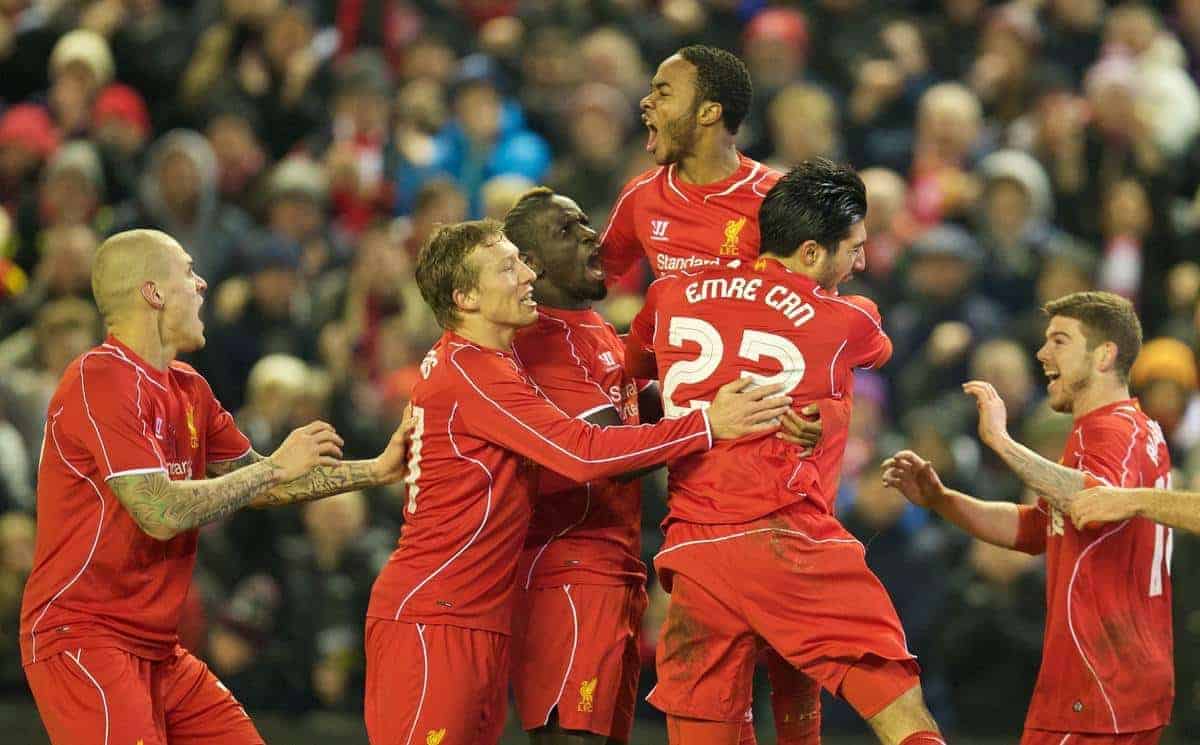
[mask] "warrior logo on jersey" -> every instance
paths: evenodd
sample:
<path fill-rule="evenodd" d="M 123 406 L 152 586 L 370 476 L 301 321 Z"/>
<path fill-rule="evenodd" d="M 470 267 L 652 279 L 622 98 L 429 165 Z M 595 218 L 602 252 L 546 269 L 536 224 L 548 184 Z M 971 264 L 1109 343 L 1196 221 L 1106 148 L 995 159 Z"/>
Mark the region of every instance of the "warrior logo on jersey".
<path fill-rule="evenodd" d="M 650 220 L 651 230 L 651 240 L 667 240 L 667 230 L 670 222 L 666 220 Z"/>
<path fill-rule="evenodd" d="M 594 702 L 594 695 L 598 681 L 597 677 L 583 682 L 580 687 L 580 700 L 577 707 L 577 711 L 584 712 L 593 712 Z"/>
<path fill-rule="evenodd" d="M 599 359 L 601 363 L 605 365 L 606 369 L 612 369 L 619 366 L 612 351 L 604 351 L 599 354 Z"/>
<path fill-rule="evenodd" d="M 720 250 L 720 256 L 738 256 L 738 243 L 740 235 L 747 221 L 747 217 L 743 216 L 737 219 L 728 221 L 725 226 L 724 231 L 724 242 Z"/>
<path fill-rule="evenodd" d="M 440 745 L 445 737 L 447 729 L 443 728 L 438 730 L 430 730 L 426 737 L 426 745 Z"/>

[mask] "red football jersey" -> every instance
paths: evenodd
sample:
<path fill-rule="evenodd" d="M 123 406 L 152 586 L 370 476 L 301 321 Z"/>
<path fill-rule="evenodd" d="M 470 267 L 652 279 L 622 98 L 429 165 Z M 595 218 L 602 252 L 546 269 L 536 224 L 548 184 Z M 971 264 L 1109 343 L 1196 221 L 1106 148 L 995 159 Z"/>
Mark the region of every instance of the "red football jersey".
<path fill-rule="evenodd" d="M 1170 563 L 1173 531 L 1142 517 L 1077 531 L 1071 520 L 1041 500 L 1037 508 L 1023 508 L 1018 548 L 1034 553 L 1046 552 L 1047 576 L 1047 618 L 1042 663 L 1025 726 L 1055 732 L 1126 733 L 1161 727 L 1169 722 L 1174 693 Z M 1170 459 L 1160 425 L 1146 417 L 1135 400 L 1125 400 L 1089 412 L 1075 423 L 1061 462 L 1110 485 L 1129 487 L 1168 487 Z"/>
<path fill-rule="evenodd" d="M 707 524 L 743 523 L 801 501 L 823 513 L 832 513 L 834 488 L 848 436 L 854 367 L 879 367 L 890 358 L 892 348 L 874 302 L 858 296 L 843 297 L 823 291 L 816 282 L 765 256 L 750 265 L 737 264 L 657 280 L 649 287 L 646 304 L 631 326 L 631 341 L 656 354 L 665 412 L 671 417 L 708 405 L 719 387 L 742 375 L 762 384 L 783 383 L 797 410 L 813 400 L 822 402 L 823 439 L 813 457 L 800 457 L 800 449 L 772 436 L 718 443 L 711 452 L 670 463 L 668 519 Z"/>
<path fill-rule="evenodd" d="M 712 440 L 706 417 L 691 416 L 658 424 L 602 428 L 569 416 L 540 393 L 510 353 L 485 349 L 449 332 L 425 358 L 411 399 L 416 420 L 410 451 L 406 519 L 397 547 L 374 585 L 368 616 L 509 633 L 516 566 L 529 524 L 531 492 L 539 463 L 577 482 L 586 482 L 649 466 L 709 448 Z"/>
<path fill-rule="evenodd" d="M 207 382 L 188 365 L 173 361 L 166 371 L 157 370 L 112 336 L 83 355 L 69 365 L 50 403 L 38 475 L 36 547 L 34 565 L 24 591 L 21 618 L 22 659 L 26 665 L 65 649 L 115 647 L 147 659 L 166 658 L 178 642 L 177 630 L 183 603 L 192 579 L 198 531 L 190 531 L 163 542 L 144 534 L 107 484 L 115 476 L 162 471 L 175 480 L 205 478 L 206 464 L 241 457 L 250 451 L 250 444 L 215 398 Z"/>
<path fill-rule="evenodd" d="M 573 584 L 642 584 L 647 571 L 640 557 L 641 481 L 597 481 L 582 485 L 566 483 L 554 478 L 542 478 L 533 506 L 533 515 L 517 573 L 518 583 L 525 589 Z M 542 307 L 538 323 L 519 332 L 513 344 L 516 358 L 541 391 L 567 415 L 582 419 L 602 409 L 613 408 L 624 424 L 638 425 L 638 383 L 624 373 L 624 344 L 613 329 L 593 310 L 567 310 Z"/>
<path fill-rule="evenodd" d="M 681 271 L 694 271 L 704 266 L 740 259 L 751 260 L 758 256 L 760 245 L 758 213 L 762 200 L 782 174 L 740 154 L 740 166 L 730 177 L 716 183 L 700 185 L 684 183 L 679 178 L 675 164 L 649 170 L 631 180 L 617 199 L 608 224 L 601 237 L 603 263 L 610 283 L 618 281 L 642 255 L 646 256 L 655 275 Z"/>

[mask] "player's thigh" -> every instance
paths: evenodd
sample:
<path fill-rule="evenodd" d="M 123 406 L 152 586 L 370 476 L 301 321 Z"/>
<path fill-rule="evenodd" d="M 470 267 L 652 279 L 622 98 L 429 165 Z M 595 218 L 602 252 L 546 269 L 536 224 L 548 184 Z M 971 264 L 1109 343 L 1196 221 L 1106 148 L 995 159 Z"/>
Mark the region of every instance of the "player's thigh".
<path fill-rule="evenodd" d="M 365 701 L 366 726 L 371 745 L 406 745 L 410 743 L 436 742 L 440 745 L 493 745 L 502 733 L 506 707 L 509 647 L 507 638 L 498 634 L 446 626 L 435 626 L 368 618 L 366 630 L 367 667 Z"/>
<path fill-rule="evenodd" d="M 173 657 L 156 664 L 154 671 L 154 683 L 164 704 L 166 724 L 170 745 L 264 745 L 264 741 L 245 710 L 229 690 L 202 661 L 179 647 Z"/>
<path fill-rule="evenodd" d="M 167 745 L 152 695 L 150 680 L 150 663 L 114 648 L 72 650 L 60 653 L 26 667 L 25 672 L 42 720 L 53 745 L 104 745 L 108 743 L 143 741 L 143 745 Z"/>
<path fill-rule="evenodd" d="M 834 694 L 849 670 L 860 660 L 871 658 L 898 661 L 915 675 L 920 671 L 907 648 L 903 630 L 886 590 L 866 565 L 862 546 L 840 528 L 815 537 L 801 530 L 780 531 L 743 538 L 740 546 L 723 546 L 727 561 L 733 561 L 737 550 L 743 565 L 753 567 L 739 584 L 745 616 L 756 631 L 780 656 Z"/>
<path fill-rule="evenodd" d="M 1032 729 L 1027 728 L 1023 732 L 1020 745 L 1158 745 L 1163 734 L 1163 727 L 1139 732 L 1112 735 L 1088 733 L 1071 733 Z"/>
<path fill-rule="evenodd" d="M 675 571 L 668 610 L 657 647 L 656 664 L 658 680 L 647 700 L 666 714 L 698 720 L 725 722 L 741 722 L 750 708 L 754 665 L 757 656 L 758 640 L 738 609 L 732 588 L 725 586 L 708 586 L 690 576 Z"/>
<path fill-rule="evenodd" d="M 555 724 L 562 730 L 593 733 L 626 741 L 630 735 L 640 669 L 638 642 L 641 619 L 646 607 L 646 592 L 641 586 L 564 585 L 521 592 L 515 623 L 512 684 L 523 728 L 529 731 Z"/>
<path fill-rule="evenodd" d="M 641 619 L 646 607 L 646 596 L 643 587 L 617 586 L 572 586 L 571 594 L 579 624 L 579 642 L 558 705 L 558 721 L 565 730 L 598 734 L 624 741 L 630 737 L 640 671 L 640 656 L 638 645 Z"/>
<path fill-rule="evenodd" d="M 821 687 L 817 682 L 787 661 L 769 646 L 766 651 L 767 670 L 771 691 L 771 702 L 778 743 L 789 745 L 815 745 L 820 743 L 821 703 Z"/>

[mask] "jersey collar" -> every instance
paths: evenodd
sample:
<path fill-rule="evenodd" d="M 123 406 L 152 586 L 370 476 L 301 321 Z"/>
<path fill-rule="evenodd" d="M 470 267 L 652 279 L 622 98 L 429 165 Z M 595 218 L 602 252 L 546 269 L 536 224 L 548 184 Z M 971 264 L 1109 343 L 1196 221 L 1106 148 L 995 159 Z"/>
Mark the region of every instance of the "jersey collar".
<path fill-rule="evenodd" d="M 120 341 L 114 335 L 109 334 L 100 347 L 110 352 L 133 364 L 136 368 L 148 376 L 153 380 L 160 383 L 166 383 L 168 376 L 168 370 L 159 370 L 142 358 L 129 347 Z"/>

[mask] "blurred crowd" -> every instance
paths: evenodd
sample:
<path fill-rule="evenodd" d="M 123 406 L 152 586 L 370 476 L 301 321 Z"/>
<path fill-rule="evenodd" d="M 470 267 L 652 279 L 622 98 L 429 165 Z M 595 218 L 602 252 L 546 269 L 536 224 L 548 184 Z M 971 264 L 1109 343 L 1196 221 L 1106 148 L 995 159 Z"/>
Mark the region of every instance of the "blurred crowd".
<path fill-rule="evenodd" d="M 335 424 L 351 457 L 370 457 L 397 425 L 420 358 L 440 333 L 414 285 L 415 251 L 437 223 L 504 214 L 519 193 L 542 182 L 572 197 L 601 225 L 625 181 L 650 166 L 637 109 L 655 65 L 684 43 L 708 43 L 740 53 L 751 70 L 756 94 L 739 142 L 746 154 L 780 168 L 818 154 L 861 168 L 869 195 L 867 270 L 851 289 L 877 299 L 897 352 L 885 369 L 861 376 L 838 508 L 896 601 L 937 718 L 952 730 L 982 734 L 1018 733 L 1040 657 L 1043 610 L 1041 560 L 967 541 L 879 485 L 878 461 L 905 445 L 930 458 L 949 485 L 989 499 L 1027 500 L 1031 497 L 974 436 L 975 410 L 958 387 L 968 377 L 992 381 L 1009 406 L 1011 432 L 1056 460 L 1071 422 L 1042 405 L 1044 382 L 1033 356 L 1044 329 L 1039 304 L 1075 290 L 1105 288 L 1137 302 L 1148 341 L 1133 373 L 1133 389 L 1168 436 L 1179 486 L 1200 487 L 1200 409 L 1196 355 L 1200 325 L 1200 0 L 1116 4 L 1095 0 L 807 0 L 0 0 L 0 697 L 26 697 L 15 640 L 20 593 L 32 559 L 36 467 L 47 402 L 66 364 L 102 337 L 88 279 L 93 251 L 107 235 L 135 225 L 163 229 L 180 240 L 211 287 L 205 303 L 208 347 L 191 358 L 261 453 L 273 450 L 291 428 L 318 417 Z M 401 486 L 269 512 L 247 512 L 205 529 L 185 636 L 250 710 L 361 712 L 363 622 L 369 587 L 403 522 Z M 1178 733 L 1200 734 L 1200 542 L 1179 536 L 1175 553 Z M 644 268 L 623 279 L 601 309 L 620 328 L 637 311 L 648 276 Z M 643 553 L 658 548 L 663 478 L 648 478 Z M 657 596 L 646 619 L 647 679 L 665 599 Z M 855 727 L 844 708 L 828 707 L 828 728 Z"/>

